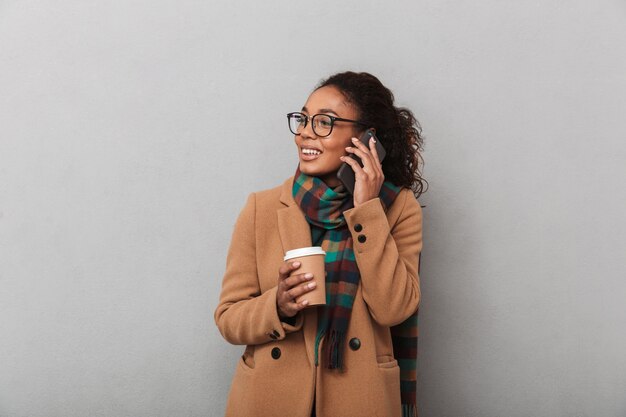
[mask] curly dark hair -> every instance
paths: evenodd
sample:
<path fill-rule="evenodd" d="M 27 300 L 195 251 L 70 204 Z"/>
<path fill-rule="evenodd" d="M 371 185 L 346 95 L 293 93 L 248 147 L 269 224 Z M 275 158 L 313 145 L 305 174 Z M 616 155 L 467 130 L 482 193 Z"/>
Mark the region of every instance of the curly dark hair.
<path fill-rule="evenodd" d="M 337 88 L 356 109 L 360 120 L 376 129 L 376 134 L 386 151 L 386 156 L 382 164 L 385 179 L 399 186 L 403 186 L 411 189 L 417 198 L 426 191 L 428 183 L 421 175 L 423 143 L 422 128 L 410 109 L 394 107 L 394 94 L 374 76 L 365 72 L 356 73 L 349 71 L 333 75 L 321 82 L 315 89 L 330 86 Z"/>

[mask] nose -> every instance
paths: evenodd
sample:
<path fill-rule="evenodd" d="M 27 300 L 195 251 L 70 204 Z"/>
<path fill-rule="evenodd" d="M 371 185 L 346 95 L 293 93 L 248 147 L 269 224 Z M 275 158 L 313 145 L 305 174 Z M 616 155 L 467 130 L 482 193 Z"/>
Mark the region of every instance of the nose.
<path fill-rule="evenodd" d="M 309 119 L 309 120 L 305 127 L 301 130 L 300 135 L 303 139 L 313 139 L 317 137 L 317 136 L 313 130 L 313 123 L 312 119 Z"/>

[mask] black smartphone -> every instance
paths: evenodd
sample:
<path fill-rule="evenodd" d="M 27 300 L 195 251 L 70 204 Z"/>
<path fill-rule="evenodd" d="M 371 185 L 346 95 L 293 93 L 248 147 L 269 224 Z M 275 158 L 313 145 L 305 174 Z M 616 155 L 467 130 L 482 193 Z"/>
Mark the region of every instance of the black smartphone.
<path fill-rule="evenodd" d="M 352 195 L 354 192 L 355 180 L 355 175 L 354 171 L 350 165 L 344 162 L 339 169 L 337 173 L 337 177 Z M 385 150 L 380 142 L 376 137 L 372 129 L 368 129 L 363 133 L 359 139 L 369 149 L 370 139 L 375 138 L 376 142 L 375 144 L 380 162 L 382 162 L 386 154 Z M 354 154 L 350 154 L 350 157 L 356 160 L 362 168 L 363 165 L 359 157 Z"/>

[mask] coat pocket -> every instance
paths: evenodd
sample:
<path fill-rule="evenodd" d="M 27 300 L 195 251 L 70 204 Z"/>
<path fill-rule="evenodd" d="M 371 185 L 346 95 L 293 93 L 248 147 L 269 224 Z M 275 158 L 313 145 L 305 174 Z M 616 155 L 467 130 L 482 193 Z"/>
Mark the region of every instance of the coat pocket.
<path fill-rule="evenodd" d="M 400 383 L 400 369 L 397 360 L 390 355 L 377 356 L 378 374 L 380 377 L 378 390 L 378 400 L 379 404 L 385 412 L 383 415 L 390 417 L 399 417 L 402 415 L 401 406 Z"/>
<path fill-rule="evenodd" d="M 393 368 L 398 367 L 398 364 L 397 360 L 392 357 L 394 356 L 388 355 L 383 355 L 381 356 L 377 356 L 378 367 L 381 368 Z"/>
<path fill-rule="evenodd" d="M 246 371 L 251 371 L 255 368 L 255 364 L 254 355 L 255 347 L 250 345 L 248 346 L 247 346 L 243 354 L 242 353 L 241 359 L 239 362 L 241 367 Z"/>

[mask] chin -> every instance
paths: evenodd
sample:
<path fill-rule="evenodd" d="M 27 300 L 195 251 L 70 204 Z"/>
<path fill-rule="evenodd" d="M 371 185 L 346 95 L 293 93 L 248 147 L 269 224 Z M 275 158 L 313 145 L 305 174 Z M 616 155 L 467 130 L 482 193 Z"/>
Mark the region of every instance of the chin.
<path fill-rule="evenodd" d="M 336 175 L 338 168 L 332 171 L 316 169 L 309 166 L 305 163 L 300 162 L 300 172 L 307 175 L 317 177 L 321 179 L 329 185 L 336 185 L 337 180 L 336 179 Z"/>
<path fill-rule="evenodd" d="M 317 175 L 315 170 L 310 168 L 306 166 L 307 164 L 300 162 L 299 165 L 299 170 L 303 173 L 307 175 L 313 176 Z"/>
<path fill-rule="evenodd" d="M 321 176 L 329 174 L 325 170 L 321 170 L 317 168 L 306 162 L 300 162 L 299 164 L 299 168 L 302 173 L 312 176 Z"/>

